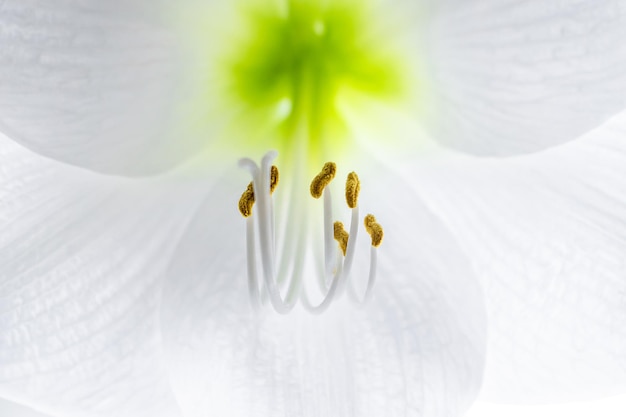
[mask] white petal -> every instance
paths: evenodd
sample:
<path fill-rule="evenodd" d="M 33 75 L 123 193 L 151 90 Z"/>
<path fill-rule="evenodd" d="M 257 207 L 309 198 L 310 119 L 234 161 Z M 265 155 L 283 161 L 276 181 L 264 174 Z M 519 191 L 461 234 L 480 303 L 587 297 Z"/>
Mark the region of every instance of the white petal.
<path fill-rule="evenodd" d="M 164 293 L 164 339 L 171 357 L 172 384 L 186 417 L 213 415 L 246 416 L 372 416 L 393 415 L 458 416 L 472 401 L 480 384 L 484 350 L 484 322 L 482 298 L 468 265 L 449 236 L 436 219 L 403 184 L 401 179 L 369 160 L 361 160 L 370 169 L 358 171 L 362 181 L 362 210 L 372 209 L 385 228 L 386 237 L 379 251 L 379 276 L 373 301 L 363 310 L 343 300 L 320 316 L 312 316 L 299 307 L 289 315 L 281 316 L 273 312 L 253 314 L 248 297 L 245 264 L 245 223 L 236 209 L 236 202 L 246 182 L 225 181 L 211 193 L 211 199 L 199 210 L 177 252 Z M 367 251 L 357 255 L 357 267 L 368 263 Z"/>
<path fill-rule="evenodd" d="M 626 8 L 622 0 L 577 1 L 569 0 L 555 2 L 542 0 L 512 1 L 487 0 L 483 1 L 451 1 L 431 18 L 432 27 L 425 43 L 428 51 L 424 57 L 426 87 L 435 92 L 429 119 L 433 134 L 445 145 L 473 154 L 484 155 L 503 155 L 532 152 L 571 140 L 595 127 L 626 107 Z"/>
<path fill-rule="evenodd" d="M 47 160 L 4 138 L 0 138 L 0 312 L 0 396 L 53 415 L 98 416 L 177 416 L 178 410 L 170 390 L 161 358 L 161 345 L 157 314 L 159 306 L 163 271 L 187 218 L 194 206 L 187 189 L 163 179 L 152 181 L 125 181 L 103 177 Z"/>
<path fill-rule="evenodd" d="M 0 400 L 0 415 L 11 417 L 51 417 L 48 415 L 39 413 L 29 408 L 18 405 L 15 403 L 1 399 Z"/>
<path fill-rule="evenodd" d="M 121 174 L 135 174 L 160 171 L 179 163 L 202 146 L 186 131 L 181 130 L 181 103 L 186 96 L 183 90 L 188 87 L 182 72 L 183 59 L 174 34 L 163 22 L 159 3 L 132 1 L 101 2 L 96 0 L 69 0 L 51 1 L 29 0 L 6 0 L 0 6 L 0 131 L 39 153 L 74 164 L 96 170 Z"/>
<path fill-rule="evenodd" d="M 609 122 L 579 140 L 555 149 L 529 156 L 497 160 L 451 157 L 446 163 L 437 164 L 416 174 L 421 180 L 418 186 L 428 192 L 431 206 L 443 215 L 474 263 L 485 289 L 489 316 L 489 338 L 485 396 L 490 399 L 527 402 L 577 400 L 626 391 L 626 155 L 626 114 Z"/>

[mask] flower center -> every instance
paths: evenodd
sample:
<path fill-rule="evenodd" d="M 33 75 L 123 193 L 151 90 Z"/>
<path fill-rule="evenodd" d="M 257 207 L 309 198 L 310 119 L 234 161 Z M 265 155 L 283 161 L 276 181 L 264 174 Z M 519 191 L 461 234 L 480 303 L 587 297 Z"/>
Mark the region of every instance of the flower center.
<path fill-rule="evenodd" d="M 332 147 L 336 153 L 339 141 L 346 138 L 346 130 L 338 105 L 343 93 L 352 92 L 374 96 L 381 99 L 397 97 L 404 90 L 399 63 L 372 33 L 373 24 L 363 0 L 349 0 L 328 2 L 317 0 L 284 0 L 248 11 L 248 30 L 228 60 L 230 91 L 236 103 L 243 104 L 247 121 L 257 116 L 261 120 L 274 120 L 278 127 L 279 142 L 275 144 L 279 149 L 290 152 L 294 141 L 304 138 L 307 143 L 305 149 L 310 158 L 318 157 L 319 149 Z"/>
<path fill-rule="evenodd" d="M 359 299 L 351 276 L 351 271 L 354 258 L 358 231 L 359 215 L 358 199 L 361 185 L 358 177 L 355 172 L 348 173 L 345 190 L 346 202 L 351 211 L 350 233 L 344 230 L 343 224 L 337 221 L 333 223 L 332 200 L 330 184 L 336 176 L 337 165 L 328 161 L 310 184 L 310 195 L 316 199 L 323 197 L 324 212 L 323 227 L 324 242 L 323 269 L 317 271 L 319 287 L 322 299 L 317 305 L 312 303 L 306 286 L 303 286 L 303 274 L 302 253 L 296 253 L 293 260 L 290 256 L 281 256 L 281 264 L 277 269 L 275 220 L 272 196 L 278 184 L 279 173 L 276 166 L 271 165 L 278 153 L 269 151 L 264 157 L 260 167 L 252 160 L 245 158 L 240 161 L 240 165 L 248 170 L 252 176 L 252 181 L 242 195 L 239 204 L 239 212 L 246 218 L 247 268 L 249 292 L 252 305 L 255 309 L 260 309 L 269 303 L 275 311 L 281 314 L 288 314 L 300 299 L 305 309 L 314 314 L 319 314 L 326 310 L 335 298 L 340 297 L 347 287 L 350 299 L 356 303 L 365 303 L 369 298 L 376 278 L 377 250 L 383 239 L 383 230 L 372 214 L 368 214 L 364 220 L 365 228 L 371 237 L 370 270 L 364 296 Z M 257 272 L 256 230 L 258 229 L 263 280 L 259 283 Z M 258 214 L 253 217 L 253 207 L 256 202 Z M 281 288 L 287 293 L 284 297 L 281 293 Z M 334 238 L 338 244 L 332 243 Z"/>
<path fill-rule="evenodd" d="M 247 142 L 236 141 L 238 147 L 245 147 L 249 153 L 275 146 L 286 155 L 285 164 L 289 184 L 283 198 L 276 205 L 272 195 L 278 182 L 278 169 L 270 165 L 278 153 L 267 153 L 259 165 L 245 157 L 240 164 L 250 172 L 253 178 L 239 201 L 239 210 L 246 219 L 247 271 L 251 303 L 256 310 L 270 305 L 277 313 L 288 314 L 299 301 L 311 313 L 320 314 L 345 293 L 356 303 L 365 303 L 370 296 L 376 276 L 377 249 L 382 239 L 382 229 L 373 216 L 365 216 L 365 229 L 372 237 L 369 272 L 363 294 L 358 294 L 351 274 L 360 220 L 358 202 L 360 182 L 355 172 L 349 174 L 346 183 L 346 202 L 350 211 L 350 223 L 346 232 L 342 223 L 334 221 L 330 184 L 336 174 L 337 165 L 328 162 L 310 184 L 310 196 L 323 201 L 323 221 L 312 221 L 311 205 L 302 191 L 306 182 L 301 180 L 311 174 L 311 167 L 326 159 L 325 151 L 335 156 L 350 148 L 348 131 L 341 113 L 351 97 L 367 95 L 379 99 L 395 99 L 405 92 L 402 71 L 388 44 L 383 44 L 374 34 L 376 16 L 369 16 L 366 0 L 280 0 L 273 2 L 246 3 L 242 8 L 245 18 L 237 44 L 227 52 L 225 63 L 228 91 L 224 99 L 242 112 L 236 122 L 246 130 L 242 135 Z M 286 216 L 275 216 L 274 205 L 286 211 Z M 311 282 L 305 282 L 305 269 Z M 305 268 L 307 259 L 314 264 Z M 313 295 L 316 286 L 320 295 Z M 323 251 L 314 251 L 321 246 Z"/>

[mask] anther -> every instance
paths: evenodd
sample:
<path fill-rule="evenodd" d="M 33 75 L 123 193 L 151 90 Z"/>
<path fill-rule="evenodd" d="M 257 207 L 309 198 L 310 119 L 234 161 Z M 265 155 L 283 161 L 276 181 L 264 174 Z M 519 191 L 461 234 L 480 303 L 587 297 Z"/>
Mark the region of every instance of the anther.
<path fill-rule="evenodd" d="M 279 172 L 277 167 L 273 165 L 271 166 L 270 175 L 270 193 L 273 193 L 277 186 L 279 181 Z"/>
<path fill-rule="evenodd" d="M 252 215 L 252 208 L 255 202 L 255 198 L 254 191 L 253 182 L 250 182 L 247 188 L 242 195 L 240 199 L 238 204 L 239 210 L 243 217 L 247 218 Z"/>
<path fill-rule="evenodd" d="M 360 182 L 358 177 L 355 172 L 349 172 L 346 182 L 346 186 L 345 193 L 347 204 L 350 208 L 355 208 L 358 203 L 358 198 L 360 191 Z"/>
<path fill-rule="evenodd" d="M 342 251 L 344 256 L 346 255 L 349 237 L 349 233 L 345 231 L 343 223 L 336 221 L 334 224 L 334 239 L 337 240 Z"/>
<path fill-rule="evenodd" d="M 321 197 L 323 193 L 325 187 L 332 181 L 335 176 L 336 172 L 336 164 L 332 162 L 327 162 L 324 166 L 319 174 L 315 177 L 311 183 L 310 188 L 310 192 L 313 197 L 317 199 Z"/>
<path fill-rule="evenodd" d="M 383 230 L 380 224 L 376 222 L 376 218 L 372 214 L 368 214 L 364 220 L 365 228 L 368 233 L 371 237 L 372 242 L 372 246 L 377 247 L 382 243 L 383 235 Z"/>
<path fill-rule="evenodd" d="M 239 210 L 243 217 L 247 218 L 252 215 L 252 208 L 255 202 L 255 196 L 254 191 L 253 182 L 250 182 L 247 188 L 242 195 L 239 201 L 238 206 Z M 276 166 L 272 165 L 270 172 L 270 193 L 274 192 L 278 184 L 279 180 L 279 172 Z"/>

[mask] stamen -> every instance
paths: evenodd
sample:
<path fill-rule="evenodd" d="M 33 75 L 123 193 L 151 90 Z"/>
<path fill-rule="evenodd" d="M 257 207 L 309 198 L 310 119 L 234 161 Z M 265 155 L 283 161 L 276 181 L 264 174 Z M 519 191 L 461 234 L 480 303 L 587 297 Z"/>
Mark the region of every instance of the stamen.
<path fill-rule="evenodd" d="M 323 167 L 321 171 L 312 181 L 310 185 L 310 192 L 313 197 L 317 199 L 324 194 L 324 269 L 326 277 L 332 276 L 332 269 L 334 261 L 334 251 L 332 247 L 333 234 L 332 198 L 330 190 L 327 186 L 334 178 L 336 174 L 336 164 L 332 162 L 327 162 Z M 326 280 L 320 276 L 320 282 L 326 286 Z"/>
<path fill-rule="evenodd" d="M 321 197 L 323 193 L 325 187 L 334 179 L 336 172 L 336 164 L 332 162 L 327 162 L 322 169 L 322 171 L 315 177 L 311 183 L 310 188 L 310 192 L 313 197 L 317 199 Z"/>
<path fill-rule="evenodd" d="M 346 183 L 346 187 L 345 192 L 347 204 L 350 208 L 355 208 L 358 203 L 358 198 L 360 191 L 360 182 L 358 176 L 354 171 L 348 174 Z"/>
<path fill-rule="evenodd" d="M 345 258 L 343 272 L 347 281 L 350 277 L 351 267 L 353 262 L 356 245 L 356 241 L 358 232 L 359 211 L 358 202 L 358 196 L 360 192 L 360 182 L 355 172 L 351 172 L 348 176 L 346 183 L 346 201 L 352 212 L 350 226 L 350 230 L 349 234 L 351 238 L 348 242 Z"/>
<path fill-rule="evenodd" d="M 377 264 L 377 249 L 382 242 L 383 236 L 383 231 L 382 226 L 378 223 L 372 214 L 368 214 L 364 220 L 366 230 L 371 237 L 372 244 L 370 252 L 370 268 L 367 286 L 362 301 L 359 301 L 353 283 L 350 281 L 349 294 L 352 301 L 358 304 L 363 304 L 371 298 L 371 292 L 376 280 Z"/>
<path fill-rule="evenodd" d="M 380 224 L 376 222 L 376 218 L 372 214 L 368 214 L 364 220 L 365 228 L 368 233 L 371 237 L 372 242 L 372 246 L 379 247 L 382 242 L 383 236 L 383 230 Z"/>
<path fill-rule="evenodd" d="M 349 233 L 345 231 L 343 223 L 336 221 L 334 224 L 334 237 L 338 242 L 342 252 L 345 258 L 347 249 L 349 237 Z"/>
<path fill-rule="evenodd" d="M 249 171 L 253 179 L 239 200 L 239 211 L 246 219 L 246 245 L 248 285 L 252 306 L 255 310 L 263 307 L 268 301 L 275 311 L 281 314 L 287 314 L 293 309 L 297 301 L 301 300 L 303 307 L 312 314 L 319 314 L 326 310 L 335 299 L 341 297 L 347 286 L 353 302 L 361 303 L 369 298 L 376 277 L 377 247 L 382 243 L 383 231 L 372 214 L 365 217 L 364 224 L 372 240 L 369 278 L 362 302 L 358 300 L 350 276 L 351 267 L 354 260 L 359 219 L 358 199 L 360 191 L 360 180 L 354 171 L 347 176 L 345 193 L 347 204 L 351 210 L 349 233 L 341 222 L 333 222 L 331 190 L 328 186 L 336 174 L 336 164 L 329 161 L 310 184 L 310 193 L 315 199 L 324 195 L 324 271 L 317 269 L 322 299 L 315 306 L 310 302 L 302 275 L 307 247 L 308 222 L 295 220 L 295 224 L 288 226 L 288 235 L 294 237 L 284 242 L 280 259 L 280 267 L 276 267 L 276 248 L 273 193 L 279 181 L 279 172 L 277 167 L 271 164 L 278 154 L 273 150 L 264 155 L 260 168 L 252 159 L 245 158 L 240 160 L 239 165 Z M 257 249 L 259 250 L 262 279 L 257 275 Z M 300 212 L 301 205 L 297 201 L 291 208 L 296 212 Z M 252 216 L 252 210 L 255 203 L 259 214 Z M 260 248 L 254 247 L 257 242 L 255 224 L 258 228 L 258 241 Z M 293 183 L 295 193 L 298 187 L 297 182 Z M 290 212 L 289 218 L 299 218 Z M 339 244 L 333 244 L 333 237 Z"/>
<path fill-rule="evenodd" d="M 295 305 L 295 298 L 283 300 L 280 293 L 275 275 L 273 230 L 272 225 L 273 208 L 271 202 L 270 194 L 271 162 L 277 157 L 277 152 L 271 150 L 262 159 L 261 168 L 259 174 L 254 177 L 253 180 L 258 189 L 263 191 L 258 194 L 259 216 L 258 222 L 261 247 L 261 263 L 263 267 L 263 272 L 264 280 L 270 302 L 275 310 L 280 314 L 286 314 L 290 312 Z M 294 282 L 293 278 L 289 286 L 298 286 L 298 282 Z"/>
<path fill-rule="evenodd" d="M 240 212 L 244 218 L 249 218 L 252 214 L 252 208 L 255 202 L 253 182 L 250 182 L 247 188 L 243 193 L 239 201 L 238 207 Z"/>

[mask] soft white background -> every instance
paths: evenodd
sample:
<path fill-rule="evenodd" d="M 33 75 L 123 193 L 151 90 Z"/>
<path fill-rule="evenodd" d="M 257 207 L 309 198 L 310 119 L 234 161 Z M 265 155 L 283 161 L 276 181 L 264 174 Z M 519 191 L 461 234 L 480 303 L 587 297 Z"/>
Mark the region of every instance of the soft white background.
<path fill-rule="evenodd" d="M 561 416 L 572 417 L 622 417 L 626 416 L 626 395 L 596 401 L 556 405 L 530 406 L 499 405 L 477 402 L 466 415 L 466 417 L 557 417 Z M 2 400 L 0 398 L 0 417 L 49 417 L 47 416 Z"/>
<path fill-rule="evenodd" d="M 626 416 L 626 395 L 622 395 L 601 400 L 586 402 L 552 405 L 528 406 L 501 405 L 479 402 L 475 403 L 471 410 L 466 415 L 466 417 L 558 417 L 622 417 Z"/>

